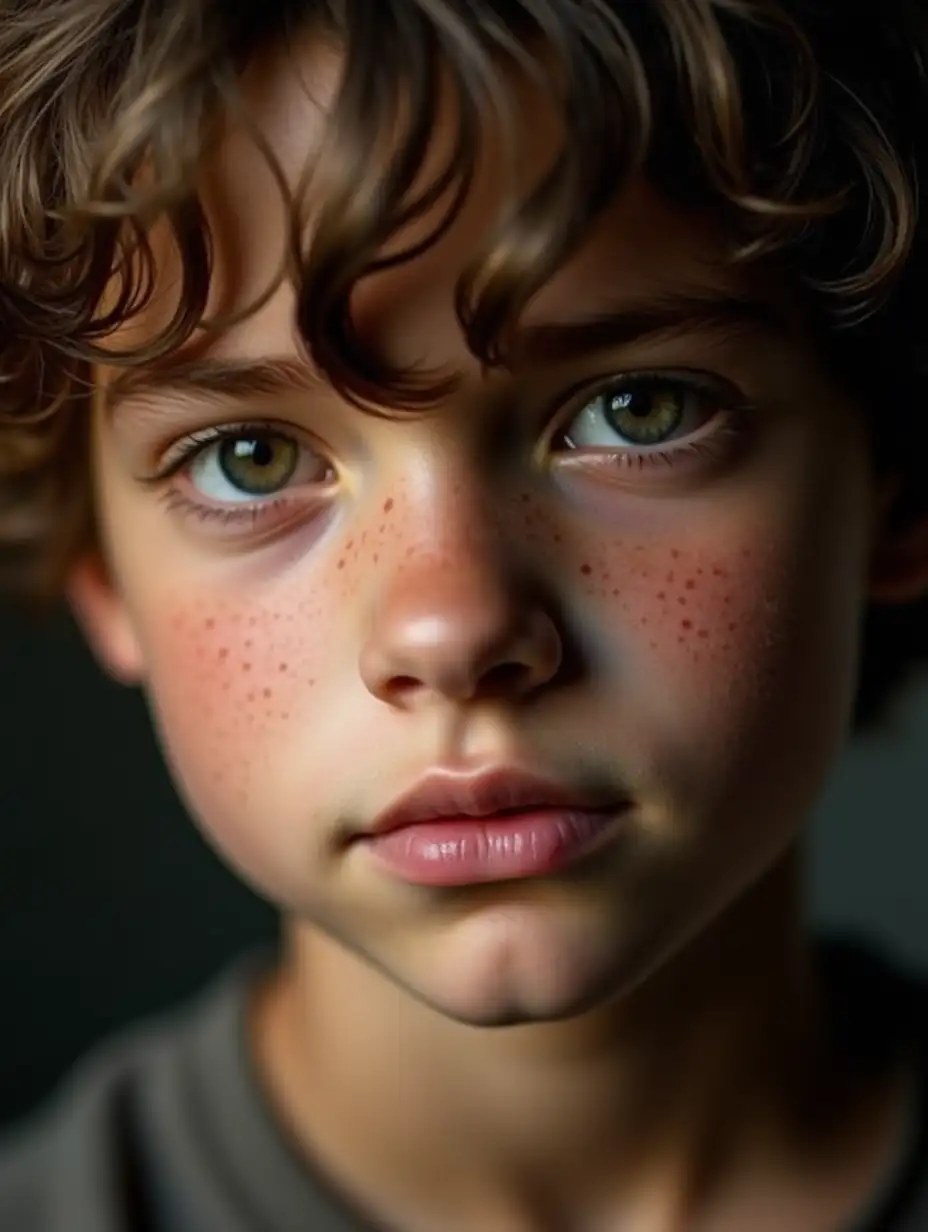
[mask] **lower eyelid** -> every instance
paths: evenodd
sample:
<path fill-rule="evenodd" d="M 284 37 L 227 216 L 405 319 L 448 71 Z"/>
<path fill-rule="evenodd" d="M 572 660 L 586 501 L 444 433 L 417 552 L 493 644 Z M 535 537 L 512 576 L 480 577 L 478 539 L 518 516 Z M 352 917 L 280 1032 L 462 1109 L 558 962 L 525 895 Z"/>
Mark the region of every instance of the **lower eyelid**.
<path fill-rule="evenodd" d="M 182 486 L 174 483 L 161 494 L 161 503 L 170 513 L 194 520 L 201 524 L 210 524 L 220 531 L 227 527 L 233 534 L 265 526 L 272 533 L 276 528 L 275 523 L 284 526 L 298 518 L 312 520 L 330 504 L 314 494 L 309 499 L 287 491 L 253 501 L 238 502 L 233 504 L 218 504 L 195 498 L 184 491 Z"/>
<path fill-rule="evenodd" d="M 750 425 L 749 407 L 731 407 L 720 409 L 703 429 L 665 445 L 649 446 L 584 446 L 567 448 L 551 451 L 554 465 L 581 470 L 585 467 L 606 471 L 640 472 L 652 467 L 659 468 L 663 472 L 690 461 L 698 465 L 700 459 L 718 463 L 730 458 L 738 443 L 744 440 Z"/>

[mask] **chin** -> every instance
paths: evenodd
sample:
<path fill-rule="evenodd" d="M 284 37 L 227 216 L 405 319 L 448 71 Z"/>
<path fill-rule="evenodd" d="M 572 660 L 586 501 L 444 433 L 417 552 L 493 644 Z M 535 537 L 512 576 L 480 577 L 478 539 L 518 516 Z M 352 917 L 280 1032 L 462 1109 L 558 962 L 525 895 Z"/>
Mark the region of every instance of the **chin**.
<path fill-rule="evenodd" d="M 496 990 L 482 997 L 477 994 L 466 1000 L 460 997 L 450 1000 L 439 1000 L 420 995 L 421 999 L 445 1018 L 463 1025 L 478 1028 L 494 1028 L 561 1023 L 581 1017 L 614 998 L 615 993 L 610 990 L 587 991 L 583 997 L 533 995 L 533 989 L 513 989 L 506 992 Z"/>
<path fill-rule="evenodd" d="M 620 938 L 606 930 L 542 928 L 537 923 L 501 909 L 490 918 L 484 917 L 446 938 L 441 955 L 432 950 L 426 963 L 416 963 L 417 970 L 407 967 L 402 981 L 408 992 L 446 1018 L 474 1027 L 497 1027 L 560 1022 L 581 1016 L 627 992 L 642 974 L 642 963 L 632 960 Z"/>

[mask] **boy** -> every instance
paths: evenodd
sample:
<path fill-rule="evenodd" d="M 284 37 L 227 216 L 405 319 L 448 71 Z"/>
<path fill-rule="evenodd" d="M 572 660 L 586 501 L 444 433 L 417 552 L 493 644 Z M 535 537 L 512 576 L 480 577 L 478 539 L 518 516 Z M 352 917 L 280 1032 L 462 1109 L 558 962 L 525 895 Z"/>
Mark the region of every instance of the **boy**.
<path fill-rule="evenodd" d="M 267 1232 L 377 1228 L 406 1232 L 826 1232 L 928 1227 L 923 996 L 900 976 L 859 953 L 819 945 L 803 931 L 799 853 L 803 823 L 852 725 L 878 713 L 923 651 L 928 562 L 921 294 L 926 236 L 917 189 L 928 165 L 928 10 L 904 0 L 353 0 L 208 4 L 201 0 L 8 0 L 0 23 L 5 554 L 10 582 L 32 597 L 66 596 L 106 669 L 146 691 L 165 753 L 192 813 L 222 856 L 283 912 L 285 943 L 277 960 L 245 959 L 192 1007 L 103 1048 L 5 1147 L 0 1175 L 3 1232 Z"/>

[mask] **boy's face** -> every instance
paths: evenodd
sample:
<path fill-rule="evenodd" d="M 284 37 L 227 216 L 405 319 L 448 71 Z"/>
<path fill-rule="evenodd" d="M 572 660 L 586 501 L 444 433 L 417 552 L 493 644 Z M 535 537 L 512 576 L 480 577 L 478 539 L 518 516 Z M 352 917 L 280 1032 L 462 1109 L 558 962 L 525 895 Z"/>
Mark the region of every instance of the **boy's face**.
<path fill-rule="evenodd" d="M 484 379 L 453 317 L 453 287 L 493 212 L 502 176 L 489 145 L 463 218 L 428 255 L 360 286 L 354 313 L 365 338 L 391 361 L 457 369 L 463 382 L 433 413 L 386 420 L 362 413 L 320 386 L 241 400 L 170 389 L 97 412 L 94 451 L 102 531 L 113 584 L 75 574 L 74 599 L 101 653 L 121 676 L 143 680 L 176 779 L 206 833 L 243 876 L 285 911 L 326 932 L 442 1013 L 475 1023 L 562 1017 L 633 985 L 759 876 L 795 837 L 845 736 L 853 698 L 875 510 L 864 427 L 810 351 L 788 297 L 771 281 L 725 267 L 711 226 L 673 211 L 642 184 L 634 184 L 529 309 L 529 324 L 561 324 L 683 293 L 751 297 L 765 310 L 740 325 L 688 325 L 565 360 L 542 356 Z M 605 783 L 634 801 L 617 838 L 586 866 L 564 875 L 448 890 L 417 887 L 381 869 L 363 843 L 345 843 L 432 767 L 517 765 L 569 784 Z M 283 249 L 283 206 L 258 154 L 232 136 L 204 169 L 204 197 L 217 239 L 215 307 L 238 307 L 270 282 Z M 268 55 L 248 83 L 263 131 L 294 181 L 319 130 L 319 112 L 288 65 Z M 294 293 L 284 285 L 262 310 L 209 345 L 209 356 L 254 361 L 301 354 L 293 329 Z M 525 173 L 540 171 L 557 141 L 556 125 L 526 86 L 520 96 Z M 142 318 L 112 341 L 118 347 L 160 327 L 176 303 L 177 268 L 162 245 L 162 293 Z M 334 66 L 308 50 L 299 66 L 323 103 Z M 665 373 L 670 384 L 641 388 L 623 415 L 628 373 Z M 238 446 L 210 443 L 210 429 L 243 424 Z M 180 448 L 192 438 L 203 447 L 195 461 L 177 468 Z"/>

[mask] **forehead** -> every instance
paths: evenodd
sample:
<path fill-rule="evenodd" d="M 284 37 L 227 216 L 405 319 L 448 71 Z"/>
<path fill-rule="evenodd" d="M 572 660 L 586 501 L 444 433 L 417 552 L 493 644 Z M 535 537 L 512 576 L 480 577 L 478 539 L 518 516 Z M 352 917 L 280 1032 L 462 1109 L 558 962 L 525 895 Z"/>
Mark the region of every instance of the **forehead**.
<path fill-rule="evenodd" d="M 505 146 L 501 129 L 487 122 L 481 134 L 475 177 L 460 216 L 439 241 L 413 260 L 362 281 L 355 293 L 351 308 L 359 332 L 378 336 L 398 355 L 411 338 L 418 351 L 412 362 L 427 360 L 423 345 L 443 349 L 458 326 L 453 312 L 454 290 L 463 270 L 508 203 L 537 183 L 561 148 L 562 124 L 550 94 L 512 67 L 499 68 L 512 111 L 512 145 Z M 526 322 L 562 317 L 572 303 L 581 311 L 591 297 L 640 299 L 684 286 L 750 292 L 748 275 L 727 263 L 719 234 L 711 219 L 677 209 L 639 176 L 598 216 L 578 250 L 528 306 Z M 197 188 L 215 245 L 208 314 L 235 312 L 254 302 L 272 284 L 284 261 L 289 223 L 287 204 L 267 158 L 247 128 L 228 121 L 204 155 Z M 329 138 L 327 118 L 339 84 L 342 62 L 338 49 L 307 37 L 285 49 L 271 46 L 255 58 L 242 79 L 243 96 L 252 122 L 293 193 Z M 262 308 L 208 343 L 211 353 L 260 354 L 292 343 L 296 291 L 286 278 Z M 116 346 L 135 345 L 164 327 L 175 310 L 181 286 L 179 258 L 165 228 L 156 228 L 151 237 L 156 263 L 158 292 L 143 314 L 117 331 Z M 446 87 L 440 95 L 431 141 L 415 189 L 429 184 L 441 168 L 458 133 L 453 99 Z M 448 201 L 396 234 L 390 244 L 405 248 L 433 229 Z M 306 219 L 307 241 L 312 242 L 314 208 L 325 197 L 324 175 L 309 184 Z"/>

